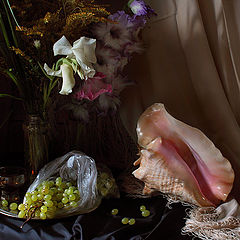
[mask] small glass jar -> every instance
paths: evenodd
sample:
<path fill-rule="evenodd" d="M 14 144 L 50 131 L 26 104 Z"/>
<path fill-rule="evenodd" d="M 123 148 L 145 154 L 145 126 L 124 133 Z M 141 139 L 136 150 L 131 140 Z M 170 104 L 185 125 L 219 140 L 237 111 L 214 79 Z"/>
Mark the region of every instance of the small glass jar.
<path fill-rule="evenodd" d="M 21 193 L 23 193 L 23 188 L 26 181 L 26 172 L 24 168 L 16 167 L 0 167 L 0 184 L 1 196 L 1 200 L 6 200 L 9 202 L 19 202 L 21 199 Z"/>

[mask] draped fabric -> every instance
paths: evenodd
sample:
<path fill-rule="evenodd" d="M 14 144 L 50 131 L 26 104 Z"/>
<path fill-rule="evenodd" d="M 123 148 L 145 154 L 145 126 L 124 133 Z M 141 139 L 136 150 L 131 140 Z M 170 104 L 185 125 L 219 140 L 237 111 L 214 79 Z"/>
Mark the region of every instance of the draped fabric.
<path fill-rule="evenodd" d="M 240 117 L 240 96 L 239 92 L 240 62 L 240 0 L 147 0 L 148 4 L 159 14 L 152 18 L 143 31 L 142 36 L 146 50 L 143 55 L 134 57 L 129 67 L 129 78 L 135 81 L 136 85 L 124 91 L 122 95 L 122 103 L 121 114 L 126 126 L 131 134 L 136 138 L 135 128 L 138 117 L 147 107 L 156 102 L 161 102 L 174 117 L 190 125 L 201 129 L 216 145 L 232 164 L 235 170 L 236 177 L 235 184 L 239 187 L 240 149 L 240 133 L 239 129 Z"/>
<path fill-rule="evenodd" d="M 166 200 L 159 196 L 147 199 L 133 199 L 125 198 L 104 200 L 100 206 L 96 210 L 86 214 L 59 219 L 45 220 L 31 220 L 26 223 L 21 231 L 20 227 L 25 220 L 12 218 L 2 215 L 0 217 L 0 239 L 4 240 L 86 240 L 157 240 L 161 239 L 168 240 L 192 240 L 191 236 L 181 234 L 181 229 L 184 225 L 184 218 L 186 208 L 178 204 L 174 204 L 170 210 L 166 205 Z M 123 217 L 135 218 L 136 222 L 134 225 L 123 225 L 121 221 Z M 142 217 L 139 207 L 144 204 L 151 213 L 149 217 Z M 120 212 L 115 216 L 111 215 L 111 210 L 116 207 Z"/>

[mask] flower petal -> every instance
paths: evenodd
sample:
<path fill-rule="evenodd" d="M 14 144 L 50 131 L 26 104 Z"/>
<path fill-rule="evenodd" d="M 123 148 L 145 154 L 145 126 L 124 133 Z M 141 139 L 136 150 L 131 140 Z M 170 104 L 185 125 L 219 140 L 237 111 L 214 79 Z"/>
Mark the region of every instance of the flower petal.
<path fill-rule="evenodd" d="M 72 50 L 74 53 L 77 59 L 79 58 L 81 61 L 87 65 L 87 62 L 94 63 L 96 63 L 95 48 L 96 50 L 96 39 L 89 38 L 85 37 L 81 37 L 81 38 L 74 42 L 73 45 Z"/>
<path fill-rule="evenodd" d="M 79 62 L 79 64 L 81 68 L 81 74 L 79 75 L 81 79 L 83 79 L 88 80 L 86 79 L 94 77 L 95 73 L 96 73 L 94 68 L 93 68 L 92 64 L 88 63 L 90 64 L 87 65 L 82 62 Z"/>
<path fill-rule="evenodd" d="M 93 78 L 89 78 L 84 84 L 81 90 L 74 95 L 75 98 L 79 100 L 81 100 L 84 98 L 89 100 L 92 101 L 104 93 L 111 93 L 112 91 L 112 86 L 111 84 L 107 84 L 102 81 L 103 78 L 105 78 L 105 75 L 101 73 L 97 73 Z"/>
<path fill-rule="evenodd" d="M 63 95 L 67 95 L 72 92 L 72 88 L 74 87 L 75 83 L 75 79 L 73 75 L 73 70 L 71 66 L 67 64 L 62 64 L 60 68 L 62 71 L 63 82 L 61 91 L 59 93 Z"/>
<path fill-rule="evenodd" d="M 53 76 L 62 77 L 62 70 L 61 69 L 57 71 L 52 70 L 45 62 L 44 67 L 44 69 L 48 75 Z"/>
<path fill-rule="evenodd" d="M 71 48 L 72 48 L 71 44 L 70 43 L 66 38 L 65 36 L 61 36 L 63 37 L 57 41 L 53 46 L 53 48 L 54 56 L 59 55 L 66 55 L 70 57 L 72 57 L 72 53 L 73 53 Z"/>

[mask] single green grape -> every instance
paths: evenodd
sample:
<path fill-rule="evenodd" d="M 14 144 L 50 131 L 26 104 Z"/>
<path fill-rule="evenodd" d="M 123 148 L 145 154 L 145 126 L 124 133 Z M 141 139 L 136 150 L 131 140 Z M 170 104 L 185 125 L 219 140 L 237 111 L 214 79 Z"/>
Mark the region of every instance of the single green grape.
<path fill-rule="evenodd" d="M 69 199 L 70 201 L 74 201 L 76 198 L 77 197 L 73 194 L 71 194 L 70 196 L 69 194 Z"/>
<path fill-rule="evenodd" d="M 59 202 L 57 206 L 59 209 L 63 208 L 64 206 L 65 205 L 61 202 Z"/>
<path fill-rule="evenodd" d="M 48 207 L 52 207 L 53 206 L 53 202 L 50 200 L 46 200 L 48 201 L 44 201 L 44 205 Z"/>
<path fill-rule="evenodd" d="M 68 182 L 66 183 L 67 187 L 68 187 L 72 186 L 72 183 L 70 182 Z"/>
<path fill-rule="evenodd" d="M 40 211 L 44 213 L 46 213 L 48 209 L 47 208 L 44 204 L 42 207 L 41 205 Z"/>
<path fill-rule="evenodd" d="M 149 210 L 146 210 L 142 211 L 142 216 L 144 217 L 148 217 L 150 215 L 150 211 Z"/>
<path fill-rule="evenodd" d="M 48 194 L 44 196 L 44 200 L 46 201 L 51 200 L 52 196 L 49 194 Z"/>
<path fill-rule="evenodd" d="M 46 218 L 46 214 L 44 212 L 40 212 L 40 219 L 45 220 Z"/>
<path fill-rule="evenodd" d="M 118 213 L 118 209 L 112 209 L 111 214 L 113 215 L 117 215 Z"/>
<path fill-rule="evenodd" d="M 31 197 L 31 193 L 29 192 L 28 191 L 25 195 L 26 198 L 30 198 Z"/>
<path fill-rule="evenodd" d="M 68 188 L 67 193 L 69 195 L 73 194 L 73 189 L 72 188 Z"/>
<path fill-rule="evenodd" d="M 42 200 L 44 197 L 44 195 L 42 193 L 38 193 L 37 196 L 38 200 Z"/>
<path fill-rule="evenodd" d="M 67 197 L 63 197 L 62 199 L 62 203 L 66 204 L 68 202 L 68 198 Z"/>
<path fill-rule="evenodd" d="M 126 218 L 124 218 L 120 221 L 124 224 L 127 224 L 129 221 L 129 219 L 125 217 Z"/>
<path fill-rule="evenodd" d="M 25 205 L 23 204 L 19 204 L 18 209 L 20 211 L 25 210 Z"/>
<path fill-rule="evenodd" d="M 7 207 L 8 205 L 8 201 L 4 199 L 4 201 L 3 199 L 1 203 L 3 207 Z"/>
<path fill-rule="evenodd" d="M 128 225 L 134 225 L 136 221 L 135 220 L 134 218 L 131 218 L 128 223 L 130 224 Z"/>
<path fill-rule="evenodd" d="M 77 207 L 77 202 L 73 201 L 71 201 L 70 204 L 71 207 Z"/>
<path fill-rule="evenodd" d="M 62 182 L 62 178 L 61 177 L 57 177 L 56 179 L 56 183 L 58 180 L 58 182 Z"/>
<path fill-rule="evenodd" d="M 140 211 L 145 211 L 146 209 L 147 208 L 143 205 L 140 206 Z"/>
<path fill-rule="evenodd" d="M 54 181 L 50 180 L 52 181 L 49 181 L 49 187 L 55 186 L 53 185 L 55 184 Z"/>
<path fill-rule="evenodd" d="M 24 218 L 26 213 L 24 210 L 20 210 L 22 211 L 19 211 L 18 216 L 20 218 Z"/>
<path fill-rule="evenodd" d="M 31 200 L 33 201 L 37 201 L 38 199 L 37 195 L 33 194 L 35 195 L 32 195 Z"/>
<path fill-rule="evenodd" d="M 26 203 L 27 205 L 31 205 L 32 203 L 33 202 L 31 198 L 26 198 Z"/>
<path fill-rule="evenodd" d="M 18 208 L 18 204 L 16 203 L 11 203 L 9 206 L 10 210 L 16 210 Z"/>

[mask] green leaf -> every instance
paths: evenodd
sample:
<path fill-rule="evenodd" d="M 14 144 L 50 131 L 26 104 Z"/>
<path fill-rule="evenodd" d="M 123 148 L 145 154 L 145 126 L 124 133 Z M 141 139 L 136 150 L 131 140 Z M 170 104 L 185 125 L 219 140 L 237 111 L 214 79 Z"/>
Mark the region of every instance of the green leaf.
<path fill-rule="evenodd" d="M 63 58 L 63 64 L 68 64 L 66 65 L 72 66 L 72 60 L 67 58 Z"/>
<path fill-rule="evenodd" d="M 57 71 L 59 69 L 60 65 L 64 64 L 63 63 L 63 58 L 60 58 L 56 63 L 55 67 L 55 71 Z"/>
<path fill-rule="evenodd" d="M 49 86 L 49 91 L 50 91 L 48 95 L 50 95 L 51 92 L 56 85 L 58 81 L 58 79 L 56 79 L 56 80 L 51 82 Z"/>
<path fill-rule="evenodd" d="M 38 64 L 44 75 L 51 80 L 55 79 L 54 78 L 54 76 L 52 76 L 48 75 L 40 63 L 38 61 Z"/>
<path fill-rule="evenodd" d="M 14 15 L 11 8 L 9 3 L 8 0 L 7 1 L 7 7 L 5 1 L 6 0 L 2 0 L 4 7 L 5 11 L 8 21 L 12 36 L 15 46 L 16 47 L 18 47 L 18 44 L 17 39 L 15 33 L 14 27 L 13 27 L 8 11 L 8 8 L 13 15 L 14 17 Z"/>
<path fill-rule="evenodd" d="M 7 33 L 4 23 L 1 12 L 0 15 L 0 28 L 4 38 L 6 44 L 9 49 L 10 46 L 9 39 Z"/>
<path fill-rule="evenodd" d="M 21 96 L 23 96 L 23 91 L 22 87 L 17 78 L 13 73 L 8 70 L 5 70 L 6 73 L 14 83 L 16 85 Z"/>
<path fill-rule="evenodd" d="M 0 98 L 2 98 L 6 97 L 11 98 L 17 100 L 23 101 L 23 99 L 21 98 L 19 98 L 15 96 L 8 94 L 0 94 Z"/>

